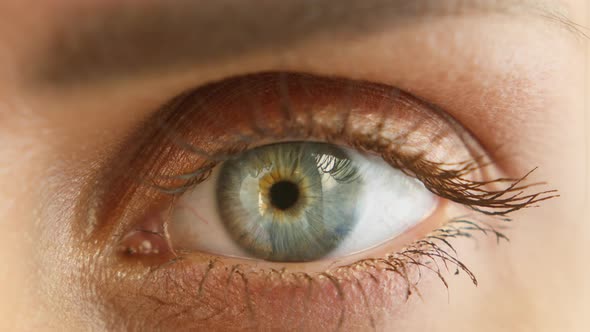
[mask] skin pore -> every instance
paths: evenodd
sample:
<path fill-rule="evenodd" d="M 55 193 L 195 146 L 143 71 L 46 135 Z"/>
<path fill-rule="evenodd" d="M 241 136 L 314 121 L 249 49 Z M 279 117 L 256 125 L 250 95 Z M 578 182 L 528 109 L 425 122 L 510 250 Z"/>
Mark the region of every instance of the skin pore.
<path fill-rule="evenodd" d="M 518 178 L 538 166 L 530 181 L 548 183 L 543 189 L 558 189 L 560 197 L 511 215 L 514 220 L 504 232 L 512 241 L 497 243 L 494 237 L 477 236 L 477 241 L 458 239 L 452 242 L 461 259 L 479 280 L 476 288 L 466 275 L 445 272 L 448 290 L 435 278 L 426 276 L 419 287 L 420 294 L 407 300 L 362 307 L 347 320 L 342 330 L 363 330 L 369 310 L 377 317 L 375 330 L 418 331 L 581 331 L 588 327 L 587 281 L 590 276 L 586 245 L 590 231 L 585 208 L 588 164 L 585 153 L 588 83 L 587 14 L 589 9 L 586 1 L 464 1 L 421 1 L 413 5 L 392 1 L 292 1 L 279 6 L 275 2 L 195 1 L 175 5 L 169 1 L 58 1 L 4 1 L 0 6 L 0 212 L 3 230 L 0 234 L 0 292 L 0 327 L 4 330 L 121 330 L 124 320 L 144 320 L 159 314 L 131 293 L 118 302 L 113 280 L 106 277 L 106 265 L 93 264 L 102 259 L 103 242 L 81 241 L 93 228 L 80 226 L 104 222 L 80 217 L 78 206 L 93 210 L 92 189 L 100 186 L 100 174 L 122 156 L 121 148 L 166 102 L 186 90 L 237 75 L 273 71 L 294 72 L 367 81 L 395 87 L 444 110 L 465 127 L 497 163 L 499 173 Z M 254 326 L 246 319 L 234 322 L 229 314 L 225 325 L 211 321 L 211 328 L 228 329 Z M 256 319 L 283 328 L 290 322 L 275 321 L 269 308 L 257 312 Z M 407 234 L 390 247 L 395 249 L 420 237 L 416 234 Z M 386 287 L 373 289 L 373 299 L 396 286 L 394 278 Z M 319 309 L 307 318 L 313 327 L 323 312 Z M 260 13 L 277 12 L 262 24 Z M 164 323 L 159 328 L 192 328 Z M 232 122 L 220 112 L 222 124 Z M 223 8 L 235 8 L 233 17 Z M 136 267 L 120 268 L 129 273 Z M 317 11 L 307 10 L 313 2 Z"/>

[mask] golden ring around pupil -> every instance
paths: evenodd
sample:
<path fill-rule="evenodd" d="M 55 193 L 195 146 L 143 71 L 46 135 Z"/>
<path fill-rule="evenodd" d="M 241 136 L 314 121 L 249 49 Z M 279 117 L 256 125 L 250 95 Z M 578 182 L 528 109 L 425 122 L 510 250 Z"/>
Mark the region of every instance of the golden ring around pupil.
<path fill-rule="evenodd" d="M 305 207 L 308 203 L 308 196 L 305 191 L 307 179 L 299 173 L 289 174 L 280 174 L 280 172 L 273 170 L 262 177 L 259 181 L 260 205 L 260 209 L 263 214 L 272 213 L 274 221 L 284 221 L 288 218 L 297 220 L 299 216 L 303 213 Z M 289 182 L 296 185 L 299 191 L 297 199 L 293 205 L 286 209 L 281 209 L 275 206 L 271 201 L 271 190 L 274 185 L 281 182 Z"/>

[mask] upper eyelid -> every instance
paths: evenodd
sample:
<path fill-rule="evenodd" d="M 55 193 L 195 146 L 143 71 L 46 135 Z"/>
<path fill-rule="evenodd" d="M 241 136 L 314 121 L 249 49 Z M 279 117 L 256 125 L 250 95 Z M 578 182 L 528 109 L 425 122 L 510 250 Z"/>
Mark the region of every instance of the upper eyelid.
<path fill-rule="evenodd" d="M 399 148 L 406 144 L 410 136 L 419 129 L 427 131 L 438 130 L 433 139 L 443 139 L 448 133 L 439 129 L 447 127 L 460 137 L 471 156 L 483 156 L 485 152 L 477 140 L 462 125 L 446 112 L 431 104 L 427 103 L 394 88 L 367 82 L 361 82 L 335 78 L 327 79 L 311 75 L 296 73 L 281 73 L 269 72 L 254 75 L 231 78 L 218 84 L 214 84 L 181 94 L 162 107 L 160 111 L 172 115 L 167 117 L 155 116 L 152 122 L 156 131 L 167 133 L 172 143 L 180 148 L 212 163 L 222 162 L 236 155 L 230 151 L 216 151 L 212 153 L 185 140 L 178 134 L 176 126 L 186 126 L 185 122 L 190 124 L 193 113 L 199 115 L 199 120 L 218 125 L 225 115 L 223 110 L 211 109 L 207 101 L 201 100 L 218 99 L 223 96 L 223 103 L 238 103 L 248 108 L 248 115 L 253 117 L 252 123 L 253 127 L 248 127 L 249 133 L 238 133 L 237 140 L 231 141 L 239 146 L 231 148 L 237 151 L 252 147 L 251 142 L 261 144 L 260 137 L 274 141 L 289 138 L 293 129 L 299 125 L 298 120 L 308 121 L 307 125 L 320 130 L 320 136 L 333 134 L 323 130 L 335 125 L 322 122 L 315 124 L 317 106 L 306 104 L 296 112 L 292 109 L 290 89 L 284 82 L 289 81 L 291 86 L 295 84 L 306 99 L 312 100 L 318 97 L 309 89 L 332 89 L 336 87 L 346 90 L 348 96 L 369 94 L 372 99 L 385 101 L 394 100 L 400 105 L 390 107 L 410 110 L 426 114 L 424 119 L 431 122 L 417 122 L 403 132 L 395 133 L 396 138 L 388 144 Z M 274 90 L 278 91 L 276 110 L 285 118 L 270 126 L 257 98 L 253 98 L 248 91 L 257 93 Z M 343 111 L 332 112 L 338 114 L 339 135 L 347 134 L 352 124 L 348 117 L 353 113 L 348 98 L 344 96 Z M 380 116 L 374 135 L 379 136 L 386 130 L 382 126 L 393 116 L 387 108 L 374 112 Z M 426 123 L 430 125 L 436 123 L 436 118 L 440 123 L 431 128 L 422 128 Z M 223 127 L 224 135 L 240 130 L 228 131 Z M 305 83 L 299 85 L 301 81 L 311 83 L 312 88 Z M 365 122 L 374 124 L 374 120 L 366 119 Z M 299 139 L 304 138 L 301 133 L 297 133 Z M 232 101 L 237 97 L 238 101 Z"/>
<path fill-rule="evenodd" d="M 418 155 L 396 159 L 394 152 L 384 156 L 387 162 L 424 182 L 430 190 L 440 196 L 466 205 L 486 214 L 495 215 L 504 215 L 536 202 L 554 197 L 554 192 L 550 191 L 529 195 L 518 192 L 529 187 L 521 184 L 528 174 L 521 178 L 506 178 L 488 182 L 482 179 L 480 184 L 467 178 L 469 174 L 492 164 L 484 159 L 484 154 L 474 156 L 472 152 L 484 153 L 477 141 L 463 141 L 465 148 L 472 147 L 478 147 L 474 151 L 469 150 L 472 157 L 460 160 L 455 163 L 438 164 L 430 160 L 423 160 L 423 156 Z M 187 181 L 178 186 L 167 186 L 153 185 L 154 188 L 168 194 L 180 194 L 207 178 L 212 168 L 220 160 L 215 160 L 215 153 L 209 154 L 205 151 L 198 148 L 193 149 L 189 142 L 182 142 L 181 149 L 185 149 L 189 153 L 196 153 L 197 158 L 203 159 L 199 167 L 188 172 L 179 173 L 177 178 L 171 175 L 165 178 L 178 180 L 183 178 Z M 280 82 L 287 77 L 305 79 L 313 81 L 319 78 L 307 75 L 266 73 L 256 77 L 280 90 Z M 190 109 L 194 103 L 192 93 L 182 94 L 179 100 L 173 100 L 170 107 L 163 107 L 169 112 L 181 112 L 190 113 Z M 361 91 L 352 91 L 359 94 L 363 91 L 386 95 L 387 88 L 381 89 L 377 86 L 367 83 L 351 82 Z M 454 128 L 455 134 L 462 133 L 461 140 L 474 138 L 449 116 L 439 119 Z M 444 116 L 444 112 L 427 104 L 423 104 L 434 115 Z M 330 79 L 321 79 L 315 83 L 329 86 L 336 81 Z M 491 183 L 502 184 L 501 188 L 496 190 L 484 190 Z M 217 89 L 217 85 L 213 85 L 214 94 L 218 93 L 222 94 L 227 93 L 226 89 Z M 438 176 L 430 175 L 425 169 L 435 170 Z M 227 82 L 223 82 L 222 87 L 228 88 L 232 91 Z M 193 172 L 197 172 L 197 177 L 193 179 L 189 176 Z M 258 88 L 265 90 L 268 86 L 258 84 Z M 232 153 L 222 152 L 223 156 L 231 157 Z M 240 149 L 245 149 L 251 147 L 245 143 Z M 272 133 L 272 129 L 270 133 L 259 133 L 262 137 Z M 396 94 L 408 99 L 402 92 Z M 444 179 L 442 185 L 437 177 Z M 398 142 L 398 148 L 405 144 Z M 278 139 L 270 134 L 270 139 Z M 512 194 L 518 194 L 511 198 L 507 198 Z M 410 130 L 408 134 L 413 134 L 414 130 Z M 287 114 L 283 116 L 293 116 L 293 114 Z M 167 131 L 174 129 L 165 127 Z M 253 83 L 260 82 L 256 79 Z M 371 147 L 366 149 L 371 152 Z M 241 150 L 237 149 L 234 154 Z M 381 120 L 385 121 L 386 117 Z"/>

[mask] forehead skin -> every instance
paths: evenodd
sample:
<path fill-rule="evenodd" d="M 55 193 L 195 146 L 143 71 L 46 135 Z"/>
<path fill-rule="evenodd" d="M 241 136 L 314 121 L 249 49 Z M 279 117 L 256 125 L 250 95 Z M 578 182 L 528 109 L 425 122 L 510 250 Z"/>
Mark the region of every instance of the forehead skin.
<path fill-rule="evenodd" d="M 57 176 L 52 179 L 51 192 L 60 189 L 65 193 L 50 202 L 40 201 L 43 196 L 52 197 L 46 187 L 40 186 L 58 162 L 51 154 L 52 149 L 61 149 L 62 154 L 91 159 L 84 151 L 101 150 L 90 142 L 86 145 L 78 143 L 99 139 L 107 131 L 115 135 L 124 131 L 172 92 L 234 73 L 271 67 L 355 76 L 408 87 L 427 96 L 438 97 L 443 102 L 448 98 L 415 86 L 428 86 L 419 76 L 434 78 L 420 73 L 426 65 L 416 66 L 415 71 L 396 78 L 379 76 L 378 68 L 370 68 L 369 59 L 358 56 L 358 68 L 351 68 L 350 63 L 334 64 L 337 69 L 325 69 L 326 63 L 300 63 L 303 54 L 315 52 L 329 58 L 331 45 L 303 44 L 284 52 L 281 59 L 263 52 L 233 63 L 220 63 L 210 68 L 200 67 L 180 72 L 173 68 L 169 73 L 135 78 L 120 78 L 103 85 L 79 87 L 77 83 L 65 90 L 41 91 L 25 80 L 31 69 L 32 54 L 37 54 L 40 45 L 47 44 L 59 23 L 60 13 L 82 6 L 95 7 L 120 6 L 124 1 L 85 0 L 36 1 L 4 0 L 0 5 L 0 185 L 0 260 L 3 266 L 0 270 L 0 329 L 14 331 L 46 330 L 80 330 L 88 326 L 78 320 L 87 307 L 86 303 L 66 303 L 67 294 L 77 291 L 74 286 L 52 277 L 60 268 L 77 273 L 62 263 L 75 254 L 51 246 L 40 248 L 56 255 L 40 255 L 38 246 L 61 238 L 41 239 L 39 233 L 56 234 L 61 216 L 67 216 L 67 200 L 74 195 L 71 183 Z M 590 243 L 590 224 L 580 210 L 588 196 L 580 182 L 588 181 L 585 157 L 578 153 L 590 145 L 583 146 L 579 123 L 590 119 L 584 116 L 583 88 L 590 94 L 590 87 L 580 73 L 589 68 L 590 57 L 584 58 L 564 41 L 562 49 L 551 49 L 558 55 L 575 59 L 566 67 L 557 56 L 542 64 L 564 65 L 573 79 L 554 82 L 553 95 L 539 97 L 551 99 L 553 106 L 564 106 L 564 111 L 552 115 L 560 127 L 556 129 L 540 121 L 538 126 L 554 139 L 550 143 L 540 131 L 527 130 L 528 136 L 539 136 L 539 144 L 547 144 L 547 149 L 531 144 L 522 149 L 530 156 L 538 156 L 546 170 L 542 173 L 564 192 L 562 200 L 553 203 L 542 212 L 537 212 L 516 231 L 522 232 L 505 253 L 516 257 L 511 260 L 492 259 L 492 255 L 477 257 L 485 262 L 474 266 L 485 272 L 485 263 L 504 271 L 500 279 L 482 277 L 482 285 L 476 290 L 453 284 L 450 294 L 454 304 L 462 310 L 488 300 L 489 305 L 480 307 L 491 311 L 468 317 L 459 312 L 449 312 L 449 318 L 434 315 L 448 305 L 448 299 L 427 301 L 429 312 L 440 319 L 436 324 L 443 322 L 457 332 L 462 324 L 486 326 L 504 319 L 506 326 L 518 326 L 522 319 L 538 321 L 535 330 L 585 330 L 589 324 L 587 320 L 590 272 L 587 262 L 587 248 L 573 243 Z M 588 26 L 588 6 L 585 0 L 560 1 L 572 21 Z M 382 35 L 357 44 L 358 54 L 364 54 L 369 46 L 379 47 L 390 42 Z M 84 118 L 91 124 L 73 124 L 70 120 L 79 116 L 79 109 L 89 110 Z M 511 291 L 518 292 L 521 303 L 505 303 Z M 529 272 L 532 267 L 545 265 L 555 265 L 541 271 Z M 53 219 L 40 218 L 45 209 L 52 211 Z M 115 106 L 104 109 L 105 94 Z M 414 32 L 409 30 L 398 41 L 410 39 Z M 548 39 L 557 38 L 552 29 L 547 29 Z M 127 5 L 142 5 L 142 0 L 127 1 Z M 116 93 L 114 87 L 126 87 L 125 93 Z M 561 223 L 559 229 L 552 223 L 543 223 L 548 219 Z M 464 96 L 462 103 L 472 105 L 474 101 Z M 117 116 L 117 123 L 109 123 L 109 115 Z M 480 115 L 471 115 L 471 121 L 482 121 Z M 39 289 L 38 284 L 52 284 L 51 288 Z M 552 248 L 564 248 L 562 252 L 551 252 Z M 473 99 L 480 99 L 480 94 L 473 92 Z M 408 321 L 421 318 L 408 315 Z M 356 45 L 356 39 L 345 47 Z M 569 327 L 560 326 L 568 320 Z M 505 311 L 491 309 L 504 307 Z"/>

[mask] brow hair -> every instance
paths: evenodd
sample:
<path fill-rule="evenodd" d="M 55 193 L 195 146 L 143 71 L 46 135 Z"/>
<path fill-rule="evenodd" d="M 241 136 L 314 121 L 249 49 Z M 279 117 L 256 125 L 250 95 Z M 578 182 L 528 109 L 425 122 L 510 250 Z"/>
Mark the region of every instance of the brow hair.
<path fill-rule="evenodd" d="M 32 71 L 35 80 L 55 86 L 82 84 L 186 67 L 197 64 L 208 65 L 233 57 L 258 51 L 279 51 L 302 41 L 320 37 L 356 36 L 443 16 L 495 13 L 512 14 L 522 13 L 543 16 L 577 31 L 577 26 L 567 19 L 566 14 L 548 2 L 521 0 L 297 0 L 249 0 L 226 0 L 204 1 L 179 0 L 147 2 L 141 5 L 125 3 L 97 8 L 78 7 L 62 14 L 63 18 L 54 28 L 48 41 L 37 54 Z"/>

